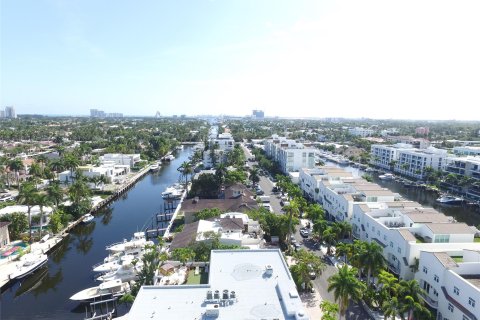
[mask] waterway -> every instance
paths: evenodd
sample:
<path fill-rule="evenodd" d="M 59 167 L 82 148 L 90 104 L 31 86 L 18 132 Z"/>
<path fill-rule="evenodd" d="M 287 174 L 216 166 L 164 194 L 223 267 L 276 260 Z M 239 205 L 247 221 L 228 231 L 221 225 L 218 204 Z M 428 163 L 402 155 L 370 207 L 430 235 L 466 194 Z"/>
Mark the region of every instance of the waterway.
<path fill-rule="evenodd" d="M 83 289 L 98 285 L 93 279 L 92 265 L 103 260 L 107 255 L 105 248 L 109 244 L 131 238 L 134 232 L 142 230 L 145 226 L 150 225 L 151 217 L 156 213 L 163 211 L 163 200 L 160 193 L 168 186 L 178 181 L 179 175 L 177 169 L 183 161 L 186 161 L 191 152 L 191 148 L 187 147 L 183 150 L 177 152 L 176 159 L 169 164 L 164 164 L 158 173 L 148 174 L 123 196 L 95 216 L 95 220 L 87 225 L 80 225 L 71 231 L 69 235 L 54 252 L 49 254 L 49 260 L 47 268 L 40 270 L 33 275 L 20 282 L 14 283 L 2 292 L 0 306 L 0 320 L 32 320 L 47 319 L 51 320 L 80 319 L 85 319 L 85 307 L 69 300 L 70 296 Z M 127 311 L 127 306 L 119 305 L 119 315 Z"/>
<path fill-rule="evenodd" d="M 439 196 L 437 192 L 415 187 L 405 187 L 402 183 L 392 180 L 388 181 L 379 179 L 377 173 L 372 174 L 373 181 L 383 187 L 387 188 L 393 192 L 401 195 L 404 199 L 418 202 L 425 207 L 432 207 L 446 215 L 454 217 L 459 222 L 464 222 L 472 226 L 480 226 L 480 211 L 477 207 L 473 207 L 465 205 L 456 206 L 448 205 L 441 205 L 435 201 Z M 340 166 L 335 163 L 327 161 L 326 165 L 332 165 L 343 168 L 353 174 L 354 176 L 361 177 L 365 172 L 357 168 L 346 166 Z"/>

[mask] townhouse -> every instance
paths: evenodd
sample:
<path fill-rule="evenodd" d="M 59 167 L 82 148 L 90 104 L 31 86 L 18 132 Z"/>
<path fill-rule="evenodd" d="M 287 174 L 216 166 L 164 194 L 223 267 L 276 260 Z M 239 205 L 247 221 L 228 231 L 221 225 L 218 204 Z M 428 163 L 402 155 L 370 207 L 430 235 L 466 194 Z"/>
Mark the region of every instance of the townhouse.
<path fill-rule="evenodd" d="M 314 168 L 315 164 L 315 157 L 316 149 L 307 147 L 301 143 L 295 141 L 284 137 L 280 137 L 277 135 L 272 135 L 272 138 L 265 140 L 264 147 L 267 157 L 278 163 L 281 170 L 284 174 L 288 174 L 290 172 L 297 172 L 302 168 Z"/>

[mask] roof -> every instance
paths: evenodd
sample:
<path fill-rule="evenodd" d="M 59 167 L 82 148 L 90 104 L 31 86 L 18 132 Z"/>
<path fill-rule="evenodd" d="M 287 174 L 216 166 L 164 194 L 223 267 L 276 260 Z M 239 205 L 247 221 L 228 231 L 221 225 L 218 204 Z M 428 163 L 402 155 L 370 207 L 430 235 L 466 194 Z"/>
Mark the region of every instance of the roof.
<path fill-rule="evenodd" d="M 169 263 L 167 263 L 163 264 L 160 268 L 161 269 L 164 271 L 168 271 L 174 269 L 174 266 L 173 265 Z"/>
<path fill-rule="evenodd" d="M 6 221 L 0 221 L 0 228 L 6 227 L 6 226 L 10 225 L 10 222 Z"/>
<path fill-rule="evenodd" d="M 458 265 L 452 257 L 447 254 L 449 253 L 443 252 L 432 252 L 432 253 L 439 261 L 445 268 L 453 268 L 458 267 Z"/>
<path fill-rule="evenodd" d="M 426 223 L 425 225 L 435 234 L 473 234 L 475 233 L 467 224 L 463 223 Z"/>
<path fill-rule="evenodd" d="M 387 190 L 364 190 L 366 191 L 361 191 L 367 196 L 394 196 L 394 195 L 391 191 Z"/>
<path fill-rule="evenodd" d="M 243 230 L 244 228 L 243 220 L 240 218 L 221 218 L 220 220 L 219 218 L 220 226 L 221 226 L 223 230 Z"/>
<path fill-rule="evenodd" d="M 258 205 L 256 201 L 244 191 L 244 195 L 235 198 L 215 199 L 188 199 L 184 201 L 181 205 L 181 211 L 185 212 L 194 213 L 198 212 L 204 209 L 218 208 L 222 211 L 229 212 L 229 211 L 236 212 L 243 212 L 249 210 L 258 208 Z"/>
<path fill-rule="evenodd" d="M 451 218 L 439 212 L 435 213 L 434 212 L 424 213 L 421 211 L 410 211 L 405 213 L 405 215 L 409 217 L 414 223 L 446 223 L 451 222 Z"/>
<path fill-rule="evenodd" d="M 416 239 L 414 235 L 407 229 L 396 229 L 400 234 L 406 241 L 416 241 Z"/>
<path fill-rule="evenodd" d="M 226 319 L 271 319 L 304 320 L 309 318 L 304 314 L 303 306 L 289 270 L 279 249 L 270 250 L 212 250 L 209 271 L 209 283 L 202 285 L 150 286 L 142 286 L 128 315 L 128 319 L 208 319 L 207 310 L 215 310 L 219 316 L 211 317 L 219 320 Z M 215 293 L 215 289 L 219 291 L 220 298 L 216 300 L 207 300 L 207 292 Z M 224 290 L 226 290 L 227 298 L 223 299 Z M 266 271 L 271 269 L 271 275 Z M 235 296 L 230 298 L 233 291 Z"/>
<path fill-rule="evenodd" d="M 197 222 L 186 224 L 185 223 L 183 230 L 175 235 L 170 245 L 170 250 L 175 250 L 173 249 L 187 247 L 190 243 L 196 239 L 198 228 L 200 221 L 195 221 Z"/>

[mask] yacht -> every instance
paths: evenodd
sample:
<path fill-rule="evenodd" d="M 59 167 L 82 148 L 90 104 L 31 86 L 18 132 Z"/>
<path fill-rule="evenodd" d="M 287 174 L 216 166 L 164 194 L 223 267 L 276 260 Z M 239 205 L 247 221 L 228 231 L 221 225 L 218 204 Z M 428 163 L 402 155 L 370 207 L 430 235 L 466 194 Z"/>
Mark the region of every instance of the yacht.
<path fill-rule="evenodd" d="M 169 187 L 163 192 L 162 193 L 162 198 L 165 199 L 178 199 L 182 196 L 183 192 L 183 190 L 180 190 L 173 187 Z"/>
<path fill-rule="evenodd" d="M 94 219 L 94 216 L 92 214 L 88 213 L 84 215 L 82 221 L 82 223 L 86 224 L 90 222 Z"/>
<path fill-rule="evenodd" d="M 151 241 L 147 241 L 145 237 L 145 233 L 143 232 L 135 232 L 131 240 L 127 241 L 125 238 L 123 242 L 121 242 L 112 244 L 106 247 L 106 249 L 112 252 L 122 252 L 135 249 L 136 248 L 145 248 L 146 245 L 151 245 L 155 244 Z"/>
<path fill-rule="evenodd" d="M 45 264 L 46 264 L 48 260 L 48 256 L 44 254 L 32 253 L 28 253 L 20 258 L 20 262 L 17 266 L 17 270 L 16 270 L 10 275 L 10 279 L 21 279 L 30 274 L 34 272 Z"/>
<path fill-rule="evenodd" d="M 155 164 L 151 164 L 150 167 L 150 171 L 153 172 L 158 172 L 160 168 L 160 165 L 157 163 L 153 163 Z"/>
<path fill-rule="evenodd" d="M 162 158 L 164 161 L 172 161 L 176 158 L 172 155 L 170 154 L 165 156 Z"/>
<path fill-rule="evenodd" d="M 386 173 L 382 175 L 379 175 L 378 177 L 379 179 L 384 180 L 392 180 L 394 179 L 394 175 L 390 173 Z"/>
<path fill-rule="evenodd" d="M 176 150 L 183 150 L 184 148 L 184 146 L 182 145 L 180 145 L 176 147 Z"/>
<path fill-rule="evenodd" d="M 448 195 L 444 195 L 439 198 L 435 200 L 438 202 L 444 204 L 453 204 L 455 205 L 463 203 L 464 199 L 460 197 L 457 197 Z"/>
<path fill-rule="evenodd" d="M 70 300 L 87 302 L 98 298 L 111 296 L 115 297 L 120 296 L 130 291 L 130 286 L 128 282 L 123 283 L 118 279 L 113 280 L 102 283 L 98 286 L 85 289 L 77 293 L 70 297 Z"/>
<path fill-rule="evenodd" d="M 137 280 L 141 267 L 139 264 L 134 264 L 130 262 L 127 262 L 123 264 L 116 270 L 108 272 L 97 277 L 94 279 L 104 282 L 118 279 L 124 282 L 128 282 L 133 280 Z"/>

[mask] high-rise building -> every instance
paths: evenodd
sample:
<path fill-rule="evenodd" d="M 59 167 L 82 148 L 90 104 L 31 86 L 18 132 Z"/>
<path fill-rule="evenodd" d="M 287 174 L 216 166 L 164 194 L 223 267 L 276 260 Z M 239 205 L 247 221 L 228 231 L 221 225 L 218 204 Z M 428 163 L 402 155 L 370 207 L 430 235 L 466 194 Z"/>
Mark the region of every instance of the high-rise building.
<path fill-rule="evenodd" d="M 13 106 L 6 106 L 4 111 L 3 113 L 3 117 L 7 118 L 11 118 L 12 119 L 16 118 L 16 114 L 15 109 Z"/>
<path fill-rule="evenodd" d="M 264 111 L 260 110 L 253 110 L 252 114 L 252 118 L 257 119 L 263 119 L 264 117 Z"/>

